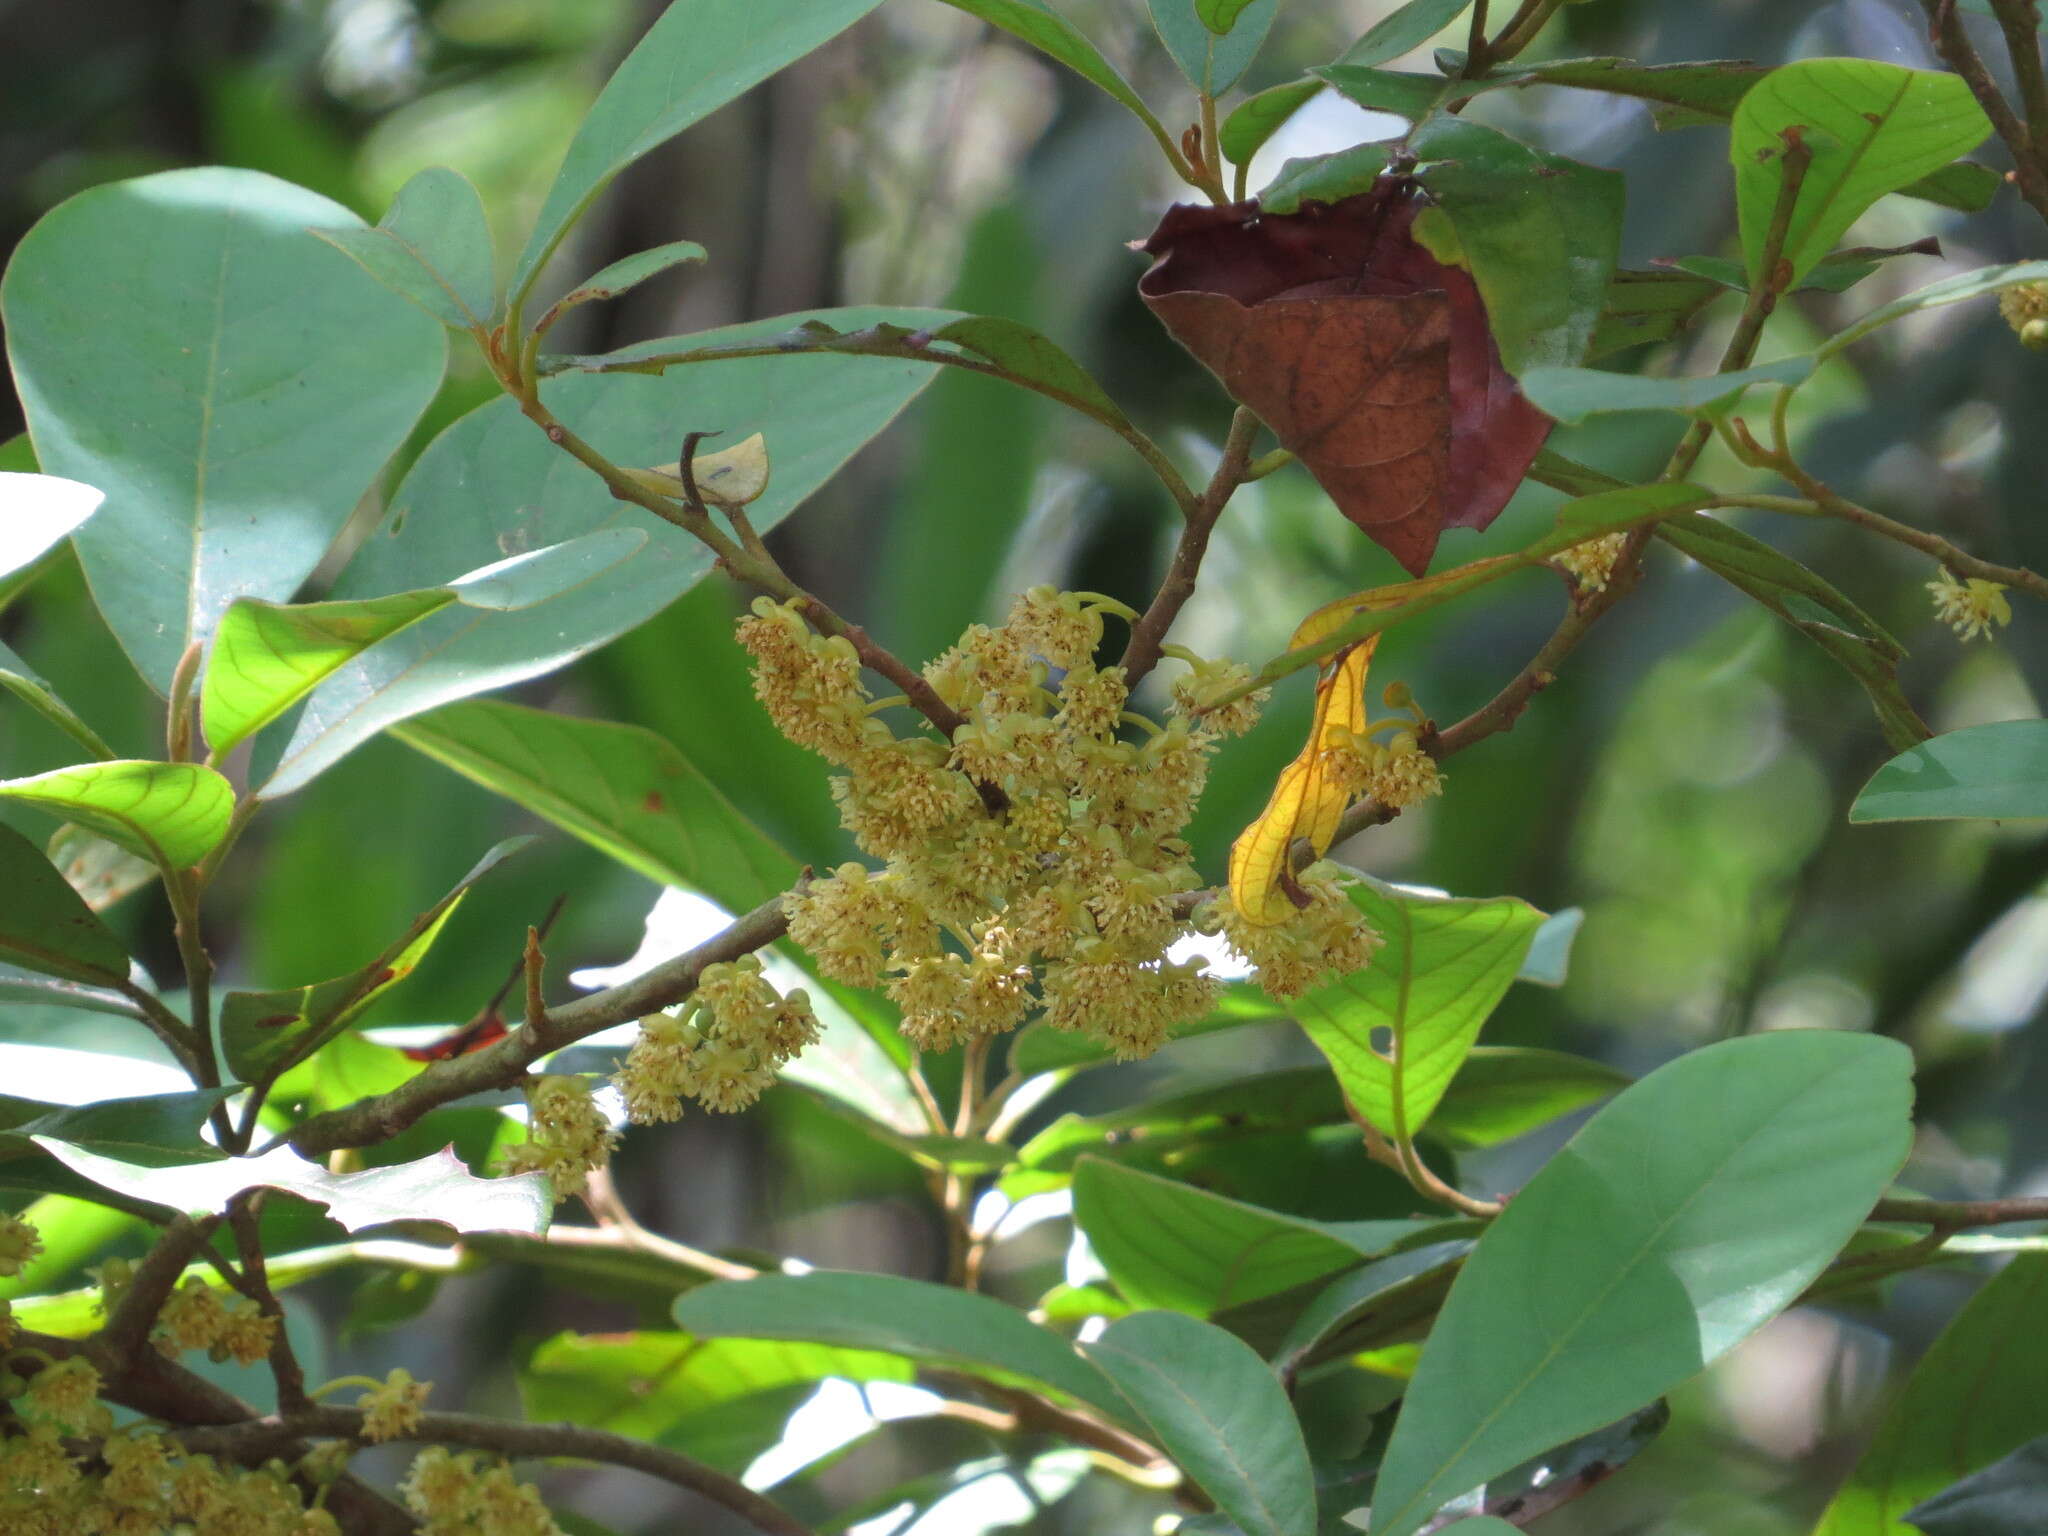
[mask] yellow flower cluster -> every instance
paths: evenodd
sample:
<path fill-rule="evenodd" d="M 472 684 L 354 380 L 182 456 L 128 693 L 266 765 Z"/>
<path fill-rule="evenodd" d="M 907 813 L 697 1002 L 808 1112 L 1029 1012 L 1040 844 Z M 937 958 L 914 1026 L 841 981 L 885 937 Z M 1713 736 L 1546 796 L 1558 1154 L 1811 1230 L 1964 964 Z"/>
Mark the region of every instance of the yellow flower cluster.
<path fill-rule="evenodd" d="M 639 1035 L 616 1076 L 631 1119 L 642 1124 L 676 1119 L 686 1096 L 712 1111 L 731 1112 L 749 1107 L 775 1079 L 778 1068 L 818 1038 L 819 1027 L 807 996 L 800 988 L 782 996 L 764 979 L 759 958 L 748 954 L 735 961 L 706 966 L 680 1012 L 655 1014 L 643 1019 Z"/>
<path fill-rule="evenodd" d="M 898 738 L 876 715 L 899 700 L 872 700 L 836 640 L 811 634 L 794 607 L 760 600 L 739 635 L 755 659 L 755 690 L 783 734 L 823 754 L 844 771 L 832 786 L 844 822 L 862 851 L 882 866 L 847 863 L 789 897 L 790 932 L 831 980 L 885 990 L 901 1011 L 903 1034 L 927 1051 L 1015 1028 L 1036 1013 L 1055 1028 L 1089 1034 L 1126 1058 L 1151 1053 L 1178 1023 L 1204 1014 L 1217 991 L 1200 962 L 1167 959 L 1203 887 L 1181 835 L 1199 800 L 1218 741 L 1253 727 L 1263 693 L 1215 704 L 1252 682 L 1249 669 L 1168 651 L 1193 669 L 1174 684 L 1163 723 L 1133 713 L 1122 668 L 1094 665 L 1109 600 L 1037 587 L 1019 596 L 1000 627 L 977 625 L 923 670 L 926 683 L 963 721 L 948 742 L 926 732 Z"/>
<path fill-rule="evenodd" d="M 2001 315 L 2027 347 L 2038 350 L 2048 348 L 2048 284 L 2033 282 L 2015 285 L 2001 291 L 1999 300 Z"/>
<path fill-rule="evenodd" d="M 141 1425 L 108 1434 L 106 1408 L 93 1401 L 99 1380 L 81 1360 L 44 1369 L 16 1402 L 20 1422 L 0 1436 L 0 1527 L 11 1536 L 156 1536 L 167 1531 L 192 1531 L 237 1536 L 340 1536 L 340 1526 L 323 1509 L 307 1509 L 284 1464 L 274 1461 L 257 1471 L 221 1465 L 208 1456 L 190 1455 Z M 94 1449 L 97 1457 L 76 1456 L 64 1437 L 87 1432 L 106 1435 Z"/>
<path fill-rule="evenodd" d="M 0 1214 L 0 1277 L 15 1277 L 42 1249 L 40 1235 L 32 1224 L 12 1214 Z"/>
<path fill-rule="evenodd" d="M 188 1276 L 166 1301 L 159 1314 L 152 1336 L 160 1352 L 172 1358 L 187 1350 L 205 1349 L 214 1362 L 230 1360 L 250 1365 L 267 1358 L 275 1336 L 276 1318 L 265 1315 L 255 1301 L 245 1296 L 229 1296 L 197 1276 Z"/>
<path fill-rule="evenodd" d="M 363 1435 L 368 1441 L 379 1442 L 403 1436 L 418 1428 L 432 1384 L 415 1380 L 407 1370 L 398 1367 L 392 1371 L 383 1384 L 363 1394 L 356 1405 L 364 1414 Z"/>
<path fill-rule="evenodd" d="M 534 1488 L 518 1482 L 505 1463 L 483 1459 L 473 1452 L 453 1453 L 440 1446 L 429 1446 L 415 1459 L 401 1490 L 409 1508 L 421 1521 L 422 1536 L 564 1536 Z"/>
<path fill-rule="evenodd" d="M 589 1172 L 605 1166 L 619 1138 L 602 1111 L 593 1103 L 588 1081 L 581 1076 L 547 1075 L 529 1081 L 526 1092 L 530 1115 L 527 1139 L 506 1150 L 501 1166 L 508 1173 L 539 1172 L 545 1175 L 558 1201 L 584 1192 Z"/>
<path fill-rule="evenodd" d="M 1550 563 L 1569 574 L 1580 593 L 1594 593 L 1604 591 L 1612 577 L 1618 560 L 1627 543 L 1628 535 L 1624 532 L 1603 535 L 1569 547 L 1552 557 Z"/>
<path fill-rule="evenodd" d="M 2011 624 L 2012 612 L 2004 584 L 1982 579 L 1959 580 L 1945 568 L 1940 571 L 1938 579 L 1925 584 L 1932 597 L 1937 619 L 1950 626 L 1966 641 L 1979 637 L 1992 638 L 1994 628 Z"/>

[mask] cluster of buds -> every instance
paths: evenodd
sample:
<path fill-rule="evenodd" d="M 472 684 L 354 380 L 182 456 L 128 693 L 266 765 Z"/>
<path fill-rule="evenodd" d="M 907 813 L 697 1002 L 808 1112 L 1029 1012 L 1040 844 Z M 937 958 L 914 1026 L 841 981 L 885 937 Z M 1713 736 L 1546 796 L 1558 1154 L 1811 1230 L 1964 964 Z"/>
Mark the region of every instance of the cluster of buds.
<path fill-rule="evenodd" d="M 2030 282 L 2009 287 L 1999 292 L 2000 313 L 2024 345 L 2035 350 L 2048 349 L 2048 283 Z"/>
<path fill-rule="evenodd" d="M 189 1454 L 141 1424 L 113 1431 L 109 1412 L 97 1399 L 99 1377 L 83 1360 L 46 1366 L 13 1400 L 17 1420 L 0 1437 L 0 1526 L 12 1536 L 80 1536 L 80 1532 L 124 1536 L 167 1531 L 233 1532 L 240 1536 L 340 1536 L 340 1526 L 323 1508 L 308 1508 L 284 1463 L 274 1461 L 257 1470 L 223 1465 L 206 1456 Z"/>
<path fill-rule="evenodd" d="M 640 1033 L 616 1077 L 630 1117 L 640 1124 L 676 1119 L 686 1097 L 713 1111 L 732 1112 L 749 1107 L 775 1079 L 779 1067 L 817 1039 L 820 1029 L 807 996 L 800 988 L 781 995 L 764 978 L 759 958 L 749 954 L 731 962 L 706 965 L 692 994 L 676 1012 L 655 1014 L 642 1020 Z"/>
<path fill-rule="evenodd" d="M 1572 546 L 1551 557 L 1550 563 L 1570 576 L 1578 593 L 1588 595 L 1604 591 L 1612 578 L 1618 561 L 1627 544 L 1628 535 L 1624 532 L 1603 535 Z"/>
<path fill-rule="evenodd" d="M 429 1446 L 417 1456 L 401 1489 L 409 1509 L 420 1519 L 422 1536 L 564 1536 L 534 1488 L 518 1482 L 505 1463 L 469 1452 L 453 1453 L 440 1446 Z"/>
<path fill-rule="evenodd" d="M 189 1276 L 168 1296 L 158 1316 L 151 1336 L 160 1352 L 172 1358 L 188 1350 L 205 1349 L 211 1360 L 253 1364 L 266 1358 L 275 1339 L 277 1319 L 265 1313 L 252 1298 L 221 1292 L 199 1276 Z"/>
<path fill-rule="evenodd" d="M 848 862 L 789 897 L 790 933 L 832 981 L 885 991 L 901 1012 L 901 1031 L 922 1050 L 935 1050 L 1015 1028 L 1036 1014 L 1053 1027 L 1088 1034 L 1125 1058 L 1145 1055 L 1212 1005 L 1216 989 L 1200 961 L 1174 962 L 1166 952 L 1186 931 L 1204 888 L 1181 835 L 1198 802 L 1219 740 L 1252 728 L 1261 702 L 1246 668 L 1167 649 L 1192 669 L 1174 682 L 1163 721 L 1133 712 L 1123 669 L 1095 665 L 1105 611 L 1133 617 L 1110 599 L 1037 587 L 1017 598 L 1002 626 L 976 625 L 924 669 L 924 681 L 963 720 L 948 742 L 923 729 L 899 737 L 880 716 L 905 700 L 871 698 L 843 641 L 813 633 L 795 605 L 758 601 L 739 634 L 755 661 L 755 691 L 783 735 L 818 752 L 842 770 L 832 787 L 844 823 L 872 864 Z M 1340 944 L 1319 969 L 1349 962 L 1353 952 Z"/>
<path fill-rule="evenodd" d="M 525 1089 L 529 1114 L 528 1137 L 506 1150 L 502 1165 L 507 1173 L 539 1172 L 545 1175 L 558 1201 L 583 1192 L 590 1172 L 605 1166 L 619 1138 L 601 1109 L 593 1102 L 589 1082 L 581 1076 L 549 1075 L 530 1079 Z"/>
<path fill-rule="evenodd" d="M 356 1404 L 363 1414 L 363 1437 L 369 1441 L 380 1442 L 405 1436 L 418 1428 L 432 1384 L 415 1380 L 407 1370 L 397 1367 L 384 1381 L 362 1395 Z"/>

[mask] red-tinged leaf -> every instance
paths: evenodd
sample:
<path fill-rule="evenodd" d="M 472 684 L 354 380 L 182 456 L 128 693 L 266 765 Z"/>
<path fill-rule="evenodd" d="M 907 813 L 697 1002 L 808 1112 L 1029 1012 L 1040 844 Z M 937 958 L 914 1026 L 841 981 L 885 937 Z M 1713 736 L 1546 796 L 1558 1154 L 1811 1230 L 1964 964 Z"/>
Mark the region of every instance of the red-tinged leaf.
<path fill-rule="evenodd" d="M 1506 504 L 1552 425 L 1524 399 L 1502 365 L 1478 291 L 1467 272 L 1444 264 L 1414 239 L 1410 228 L 1425 205 L 1408 178 L 1387 176 L 1369 192 L 1328 204 L 1305 203 L 1299 213 L 1262 215 L 1256 202 L 1213 208 L 1176 205 L 1141 248 L 1158 259 L 1140 282 L 1140 294 L 1167 329 L 1220 379 L 1231 395 L 1257 413 L 1327 491 L 1343 513 L 1417 576 L 1426 569 L 1444 526 L 1484 528 Z"/>

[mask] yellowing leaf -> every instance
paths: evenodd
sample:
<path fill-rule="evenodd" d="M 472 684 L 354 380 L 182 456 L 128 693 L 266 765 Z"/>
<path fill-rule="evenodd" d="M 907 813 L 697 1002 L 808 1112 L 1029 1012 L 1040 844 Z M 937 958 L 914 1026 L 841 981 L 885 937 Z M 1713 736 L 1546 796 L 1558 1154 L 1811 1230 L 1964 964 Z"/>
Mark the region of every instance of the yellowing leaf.
<path fill-rule="evenodd" d="M 1268 926 L 1285 920 L 1296 892 L 1288 855 L 1295 837 L 1305 838 L 1318 856 L 1327 851 L 1348 802 L 1349 792 L 1336 768 L 1332 744 L 1365 731 L 1364 687 L 1369 663 L 1377 642 L 1376 636 L 1338 653 L 1318 683 L 1313 721 L 1302 753 L 1281 773 L 1267 807 L 1232 845 L 1228 878 L 1234 907 L 1247 922 Z"/>
<path fill-rule="evenodd" d="M 770 465 L 763 434 L 757 433 L 733 447 L 692 459 L 692 471 L 698 492 L 707 504 L 724 508 L 744 506 L 761 497 L 769 483 Z M 626 474 L 637 483 L 664 496 L 682 500 L 688 492 L 681 478 L 680 461 L 641 470 L 626 470 Z"/>

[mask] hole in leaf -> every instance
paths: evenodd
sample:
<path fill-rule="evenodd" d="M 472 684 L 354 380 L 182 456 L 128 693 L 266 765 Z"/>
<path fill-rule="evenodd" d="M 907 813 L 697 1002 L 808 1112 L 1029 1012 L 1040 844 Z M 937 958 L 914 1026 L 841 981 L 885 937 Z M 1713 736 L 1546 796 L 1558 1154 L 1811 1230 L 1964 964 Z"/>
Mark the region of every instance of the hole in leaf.
<path fill-rule="evenodd" d="M 1369 1033 L 1369 1046 L 1379 1056 L 1391 1058 L 1394 1044 L 1394 1034 L 1390 1026 L 1375 1026 Z"/>

